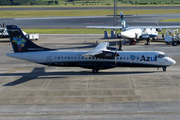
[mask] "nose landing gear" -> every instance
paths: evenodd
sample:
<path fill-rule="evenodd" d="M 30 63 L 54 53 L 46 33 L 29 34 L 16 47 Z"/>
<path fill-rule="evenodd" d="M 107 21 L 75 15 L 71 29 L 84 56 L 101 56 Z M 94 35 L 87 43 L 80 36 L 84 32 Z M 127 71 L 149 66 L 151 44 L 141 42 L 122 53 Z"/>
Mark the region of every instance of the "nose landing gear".
<path fill-rule="evenodd" d="M 165 72 L 166 71 L 166 67 L 162 67 L 163 71 Z"/>

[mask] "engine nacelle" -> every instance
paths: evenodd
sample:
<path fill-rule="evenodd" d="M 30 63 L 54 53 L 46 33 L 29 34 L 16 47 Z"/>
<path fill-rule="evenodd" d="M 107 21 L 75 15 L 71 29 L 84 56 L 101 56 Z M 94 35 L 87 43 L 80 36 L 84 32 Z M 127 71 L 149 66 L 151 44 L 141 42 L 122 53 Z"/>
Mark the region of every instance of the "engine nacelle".
<path fill-rule="evenodd" d="M 163 30 L 160 28 L 156 28 L 156 31 L 161 32 Z"/>
<path fill-rule="evenodd" d="M 119 49 L 114 47 L 107 47 L 107 49 L 113 51 L 117 51 L 115 50 L 119 51 Z"/>

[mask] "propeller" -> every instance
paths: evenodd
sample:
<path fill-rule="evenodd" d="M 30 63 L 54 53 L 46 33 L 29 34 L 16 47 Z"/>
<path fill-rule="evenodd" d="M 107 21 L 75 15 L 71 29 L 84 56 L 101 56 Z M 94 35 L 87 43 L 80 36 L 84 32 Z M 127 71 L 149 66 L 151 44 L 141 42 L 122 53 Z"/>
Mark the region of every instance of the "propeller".
<path fill-rule="evenodd" d="M 4 29 L 2 30 L 1 31 L 1 39 L 4 34 L 5 37 L 5 29 Z M 1 28 L 5 28 L 5 25 L 4 21 L 2 26 L 0 23 Z"/>
<path fill-rule="evenodd" d="M 115 66 L 117 66 L 117 43 L 116 41 L 116 46 L 115 59 Z"/>
<path fill-rule="evenodd" d="M 121 50 L 122 46 L 121 40 L 119 38 L 119 50 Z"/>
<path fill-rule="evenodd" d="M 3 21 L 3 28 L 5 28 L 5 23 Z"/>
<path fill-rule="evenodd" d="M 116 46 L 115 59 L 115 66 L 117 66 L 117 56 L 121 56 L 117 53 L 118 49 L 118 43 L 116 41 Z M 121 50 L 121 43 L 119 46 L 119 50 Z M 121 41 L 120 40 L 120 42 L 121 42 Z"/>
<path fill-rule="evenodd" d="M 138 35 L 139 34 L 135 33 L 135 39 L 137 39 Z"/>
<path fill-rule="evenodd" d="M 2 26 L 0 23 L 1 28 L 5 28 L 5 24 L 4 21 Z"/>

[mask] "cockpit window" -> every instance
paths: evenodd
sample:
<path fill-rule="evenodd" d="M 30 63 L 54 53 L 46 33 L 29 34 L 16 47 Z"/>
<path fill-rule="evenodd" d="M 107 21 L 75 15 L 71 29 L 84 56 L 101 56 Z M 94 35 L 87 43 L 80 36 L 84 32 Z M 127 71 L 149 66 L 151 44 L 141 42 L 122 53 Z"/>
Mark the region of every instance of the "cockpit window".
<path fill-rule="evenodd" d="M 158 57 L 159 58 L 167 57 L 167 55 L 165 54 L 159 54 Z"/>

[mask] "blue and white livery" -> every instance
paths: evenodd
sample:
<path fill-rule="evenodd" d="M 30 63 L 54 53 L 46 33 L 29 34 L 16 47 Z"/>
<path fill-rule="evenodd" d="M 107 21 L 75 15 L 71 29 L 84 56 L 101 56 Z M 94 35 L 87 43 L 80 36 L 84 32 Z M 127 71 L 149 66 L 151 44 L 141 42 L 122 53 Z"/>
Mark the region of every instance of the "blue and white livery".
<path fill-rule="evenodd" d="M 26 60 L 28 61 L 46 65 L 51 66 L 75 67 L 79 67 L 91 69 L 94 74 L 100 70 L 118 67 L 158 67 L 156 68 L 162 67 L 164 72 L 165 70 L 166 72 L 166 67 L 170 66 L 175 64 L 176 62 L 165 54 L 165 53 L 158 51 L 140 51 L 142 52 L 136 51 L 118 51 L 118 49 L 110 47 L 108 42 L 104 42 L 99 44 L 93 49 L 89 51 L 62 51 L 54 49 L 45 48 L 37 45 L 31 41 L 26 38 L 19 27 L 14 25 L 10 25 L 6 26 L 11 42 L 14 52 L 15 53 L 7 53 L 7 56 L 20 59 Z M 111 50 L 114 49 L 114 51 Z"/>

